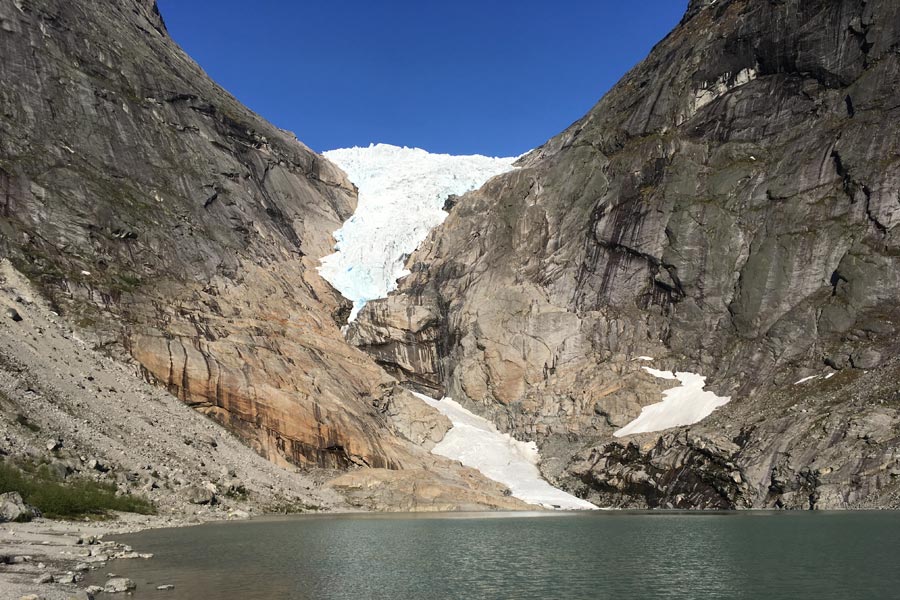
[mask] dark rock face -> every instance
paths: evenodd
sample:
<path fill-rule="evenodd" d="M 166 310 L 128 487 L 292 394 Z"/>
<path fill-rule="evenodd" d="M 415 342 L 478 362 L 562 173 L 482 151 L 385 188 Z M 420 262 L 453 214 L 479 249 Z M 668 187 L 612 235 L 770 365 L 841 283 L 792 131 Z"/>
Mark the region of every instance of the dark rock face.
<path fill-rule="evenodd" d="M 896 428 L 898 407 L 893 392 L 877 383 L 897 353 L 900 286 L 900 5 L 886 0 L 719 1 L 692 2 L 686 19 L 581 120 L 524 159 L 521 168 L 460 199 L 447 220 L 409 261 L 411 274 L 392 298 L 369 304 L 349 337 L 396 376 L 450 395 L 491 418 L 502 428 L 542 442 L 548 475 L 618 504 L 725 507 L 752 506 L 830 507 L 898 504 L 896 436 L 879 435 L 866 443 L 846 429 L 853 418 Z M 638 445 L 609 436 L 659 397 L 659 385 L 637 367 L 640 354 L 655 357 L 654 366 L 707 374 L 716 393 L 733 397 L 732 403 L 686 433 L 656 435 Z M 841 375 L 803 387 L 792 384 L 806 375 L 873 370 L 848 382 Z M 823 454 L 843 465 L 817 465 Z M 857 451 L 869 457 L 861 462 L 849 458 Z M 717 440 L 698 450 L 697 439 Z M 674 481 L 675 469 L 690 475 Z"/>
<path fill-rule="evenodd" d="M 65 316 L 96 332 L 111 351 L 127 350 L 147 375 L 244 437 L 257 450 L 276 461 L 340 468 L 355 464 L 395 468 L 410 460 L 406 449 L 372 402 L 386 398 L 393 382 L 364 355 L 346 346 L 331 316 L 344 309 L 344 300 L 314 273 L 318 258 L 331 250 L 331 233 L 353 212 L 357 194 L 342 172 L 286 133 L 266 123 L 217 86 L 170 40 L 154 1 L 136 0 L 108 3 L 59 0 L 4 0 L 0 5 L 0 248 L 17 266 L 44 289 Z"/>

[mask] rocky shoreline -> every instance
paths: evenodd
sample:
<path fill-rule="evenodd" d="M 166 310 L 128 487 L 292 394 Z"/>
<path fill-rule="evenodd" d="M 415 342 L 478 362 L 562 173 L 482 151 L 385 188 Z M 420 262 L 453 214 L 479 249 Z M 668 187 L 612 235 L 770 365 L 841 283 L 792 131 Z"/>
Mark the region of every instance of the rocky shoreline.
<path fill-rule="evenodd" d="M 26 523 L 4 523 L 0 532 L 0 600 L 88 600 L 100 593 L 114 593 L 127 592 L 134 588 L 135 583 L 110 571 L 109 563 L 113 560 L 150 560 L 153 555 L 108 539 L 109 536 L 134 533 L 151 529 L 188 526 L 236 517 L 232 514 L 211 512 L 207 514 L 188 517 L 135 515 L 123 513 L 117 514 L 114 520 L 98 522 L 80 522 L 39 519 Z M 83 582 L 88 572 L 105 570 L 106 574 L 104 586 L 84 586 Z"/>

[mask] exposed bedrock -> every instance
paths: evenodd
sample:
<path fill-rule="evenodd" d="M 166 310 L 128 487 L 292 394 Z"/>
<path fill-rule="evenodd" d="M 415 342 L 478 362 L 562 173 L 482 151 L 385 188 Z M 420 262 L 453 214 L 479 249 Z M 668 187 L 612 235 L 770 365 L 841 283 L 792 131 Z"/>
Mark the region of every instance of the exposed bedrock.
<path fill-rule="evenodd" d="M 413 398 L 363 352 L 346 344 L 339 330 L 350 305 L 316 273 L 319 258 L 332 251 L 332 234 L 356 209 L 356 189 L 335 166 L 303 145 L 291 133 L 274 128 L 220 88 L 170 39 L 154 1 L 101 2 L 58 0 L 3 0 L 0 9 L 0 250 L 50 298 L 63 318 L 97 337 L 91 341 L 116 357 L 135 361 L 144 375 L 234 431 L 268 459 L 301 466 L 335 468 L 415 469 L 421 481 L 437 487 L 458 478 L 466 506 L 510 507 L 510 500 L 491 482 L 426 452 L 450 426 L 444 417 Z M 441 507 L 453 504 L 453 490 L 441 495 Z M 391 501 L 372 502 L 386 508 Z"/>
<path fill-rule="evenodd" d="M 393 374 L 432 392 L 444 392 L 517 435 L 540 441 L 549 477 L 617 504 L 726 507 L 779 505 L 829 507 L 900 504 L 897 437 L 881 435 L 862 441 L 847 428 L 859 417 L 897 425 L 896 391 L 876 383 L 896 353 L 900 290 L 900 6 L 887 0 L 784 0 L 693 2 L 683 22 L 583 118 L 522 160 L 520 168 L 459 199 L 448 218 L 408 261 L 409 275 L 390 299 L 369 303 L 348 336 Z M 701 372 L 717 394 L 733 397 L 732 403 L 691 429 L 614 441 L 610 434 L 637 416 L 644 405 L 660 401 L 660 383 L 640 370 L 639 356 L 654 357 L 653 367 Z M 621 469 L 640 469 L 656 483 L 624 484 Z M 823 456 L 844 458 L 825 475 L 813 475 Z M 831 379 L 794 386 L 805 375 L 839 373 Z M 696 439 L 715 439 L 701 450 Z"/>

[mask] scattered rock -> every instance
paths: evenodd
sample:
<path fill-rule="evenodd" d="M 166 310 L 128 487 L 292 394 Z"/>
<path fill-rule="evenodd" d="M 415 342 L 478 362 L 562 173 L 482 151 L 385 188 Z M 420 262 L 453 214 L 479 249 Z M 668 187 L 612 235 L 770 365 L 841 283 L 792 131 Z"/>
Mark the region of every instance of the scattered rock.
<path fill-rule="evenodd" d="M 54 576 L 49 573 L 45 573 L 34 579 L 34 583 L 39 584 L 46 584 L 54 582 Z"/>
<path fill-rule="evenodd" d="M 74 573 L 68 572 L 55 578 L 55 582 L 63 584 L 73 584 L 77 581 Z"/>
<path fill-rule="evenodd" d="M 172 590 L 176 587 L 175 586 L 171 584 L 163 584 L 165 585 L 160 585 L 156 587 L 157 590 L 162 591 Z"/>
<path fill-rule="evenodd" d="M 22 317 L 15 309 L 10 307 L 5 310 L 5 315 L 14 322 L 18 322 L 22 321 Z"/>
<path fill-rule="evenodd" d="M 96 459 L 92 459 L 87 462 L 88 468 L 100 472 L 105 473 L 109 471 L 109 467 L 108 467 Z"/>
<path fill-rule="evenodd" d="M 58 439 L 49 439 L 46 444 L 46 449 L 51 452 L 59 450 L 62 446 L 62 441 Z"/>

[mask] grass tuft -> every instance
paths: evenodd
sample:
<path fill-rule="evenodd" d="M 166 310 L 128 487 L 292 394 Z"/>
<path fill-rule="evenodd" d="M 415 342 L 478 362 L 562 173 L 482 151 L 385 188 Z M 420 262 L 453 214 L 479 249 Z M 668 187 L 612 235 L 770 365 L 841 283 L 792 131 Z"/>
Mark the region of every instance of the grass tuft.
<path fill-rule="evenodd" d="M 15 465 L 8 461 L 2 461 L 0 465 L 0 493 L 19 492 L 25 502 L 39 509 L 44 517 L 55 519 L 105 519 L 110 517 L 110 511 L 115 511 L 145 514 L 155 514 L 155 509 L 151 502 L 142 497 L 130 495 L 117 496 L 115 485 L 84 479 L 76 479 L 64 482 L 56 480 L 45 464 L 37 466 L 30 464 Z"/>

